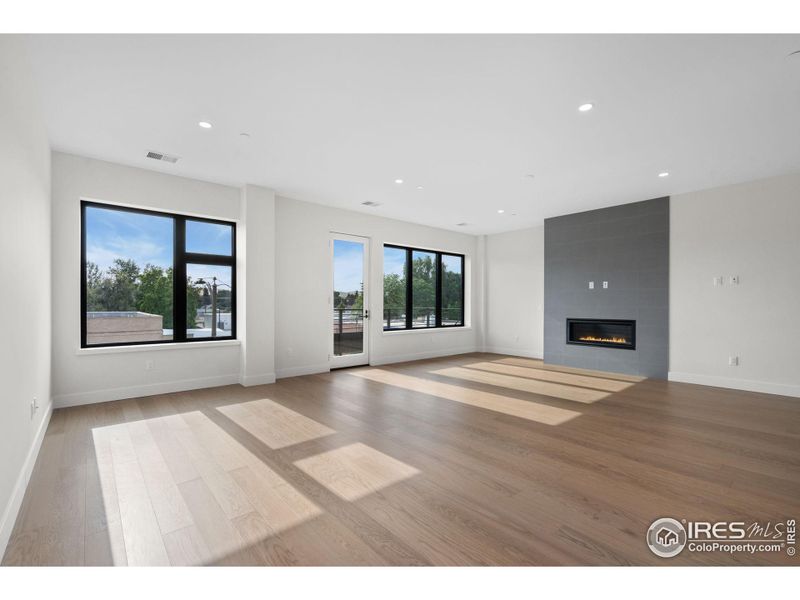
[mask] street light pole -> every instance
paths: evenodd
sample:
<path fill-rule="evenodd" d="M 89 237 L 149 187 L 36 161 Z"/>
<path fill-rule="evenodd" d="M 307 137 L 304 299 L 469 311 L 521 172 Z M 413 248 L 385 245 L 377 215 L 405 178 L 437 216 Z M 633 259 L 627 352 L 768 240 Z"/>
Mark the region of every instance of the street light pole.
<path fill-rule="evenodd" d="M 217 278 L 213 276 L 212 281 L 211 290 L 212 312 L 212 337 L 216 338 L 217 332 Z"/>
<path fill-rule="evenodd" d="M 217 278 L 213 275 L 211 284 L 202 278 L 198 279 L 196 283 L 205 286 L 206 290 L 210 291 L 211 297 L 212 320 L 211 329 L 212 331 L 211 336 L 216 338 L 217 332 L 217 293 L 218 289 Z M 228 285 L 223 283 L 222 285 Z"/>

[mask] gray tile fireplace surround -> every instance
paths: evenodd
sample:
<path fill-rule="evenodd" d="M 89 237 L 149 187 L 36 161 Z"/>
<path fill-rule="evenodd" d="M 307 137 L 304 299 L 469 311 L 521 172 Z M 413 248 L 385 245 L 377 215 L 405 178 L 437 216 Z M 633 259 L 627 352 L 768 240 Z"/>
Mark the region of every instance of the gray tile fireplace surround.
<path fill-rule="evenodd" d="M 668 369 L 669 227 L 669 197 L 650 200 L 553 218 L 545 220 L 544 327 L 544 363 L 662 378 L 666 378 Z M 566 344 L 566 319 L 632 319 L 636 321 L 636 349 L 627 349 Z M 588 287 L 593 280 L 594 290 Z M 606 290 L 603 281 L 609 282 Z"/>

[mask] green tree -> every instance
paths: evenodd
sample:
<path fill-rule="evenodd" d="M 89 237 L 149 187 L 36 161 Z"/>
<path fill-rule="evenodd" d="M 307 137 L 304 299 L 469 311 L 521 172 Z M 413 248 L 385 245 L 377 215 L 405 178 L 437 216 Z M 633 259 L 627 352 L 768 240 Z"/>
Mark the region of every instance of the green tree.
<path fill-rule="evenodd" d="M 108 270 L 108 273 L 101 276 L 99 269 L 92 272 L 95 286 L 92 291 L 94 310 L 103 311 L 129 311 L 136 310 L 137 281 L 139 276 L 139 268 L 133 260 L 121 259 L 117 258 Z M 87 269 L 87 281 L 89 272 Z"/>
<path fill-rule="evenodd" d="M 435 263 L 431 255 L 427 255 L 415 257 L 412 262 L 412 288 L 413 310 L 413 318 L 422 317 L 433 313 L 435 307 L 436 289 L 436 274 Z"/>
<path fill-rule="evenodd" d="M 172 267 L 165 271 L 160 267 L 147 264 L 139 277 L 136 298 L 136 309 L 142 312 L 161 315 L 163 319 L 163 328 L 173 329 L 173 302 Z"/>
<path fill-rule="evenodd" d="M 384 319 L 395 319 L 400 317 L 405 311 L 406 284 L 404 276 L 394 273 L 389 274 L 384 274 Z"/>
<path fill-rule="evenodd" d="M 103 273 L 95 263 L 89 261 L 86 266 L 87 308 L 88 311 L 99 311 L 104 310 L 102 305 L 101 290 L 103 279 Z"/>
<path fill-rule="evenodd" d="M 443 264 L 442 274 L 443 278 L 442 283 L 442 320 L 457 320 L 461 318 L 462 310 L 462 292 L 463 278 L 461 273 L 447 270 Z"/>

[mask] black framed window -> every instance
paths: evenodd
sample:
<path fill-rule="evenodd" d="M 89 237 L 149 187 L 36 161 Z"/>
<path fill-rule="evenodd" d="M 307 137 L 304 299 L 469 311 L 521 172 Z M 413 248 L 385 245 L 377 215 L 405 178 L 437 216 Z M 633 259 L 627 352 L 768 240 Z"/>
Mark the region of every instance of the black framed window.
<path fill-rule="evenodd" d="M 458 327 L 464 325 L 465 259 L 464 255 L 386 244 L 384 248 L 384 304 L 383 327 L 386 331 L 394 330 L 423 329 L 445 327 Z"/>
<path fill-rule="evenodd" d="M 230 222 L 81 201 L 81 347 L 93 347 L 194 342 L 236 338 L 236 225 Z"/>

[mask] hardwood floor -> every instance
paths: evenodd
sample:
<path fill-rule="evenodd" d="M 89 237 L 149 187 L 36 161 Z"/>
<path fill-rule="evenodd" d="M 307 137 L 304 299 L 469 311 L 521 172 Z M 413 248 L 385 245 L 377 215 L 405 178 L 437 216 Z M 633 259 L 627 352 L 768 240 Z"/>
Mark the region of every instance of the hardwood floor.
<path fill-rule="evenodd" d="M 247 388 L 231 386 L 58 410 L 54 413 L 4 559 L 4 565 L 437 565 L 798 564 L 784 552 L 744 554 L 684 552 L 671 560 L 655 557 L 644 542 L 647 529 L 656 517 L 772 523 L 800 516 L 800 403 L 798 399 L 545 366 L 540 361 L 486 354 L 473 354 L 387 366 L 359 368 L 281 380 L 277 384 Z"/>

